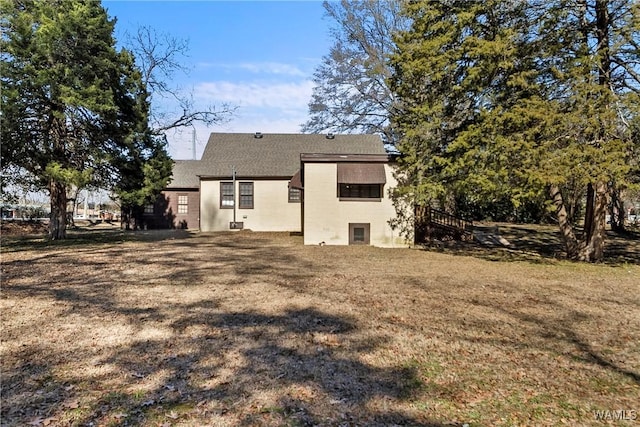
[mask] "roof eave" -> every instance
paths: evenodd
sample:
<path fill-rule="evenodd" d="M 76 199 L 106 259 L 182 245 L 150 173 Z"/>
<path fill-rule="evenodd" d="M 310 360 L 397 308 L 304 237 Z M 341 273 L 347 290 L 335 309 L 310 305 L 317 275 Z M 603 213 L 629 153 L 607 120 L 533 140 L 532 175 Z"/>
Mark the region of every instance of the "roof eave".
<path fill-rule="evenodd" d="M 386 163 L 395 161 L 395 156 L 388 154 L 333 154 L 303 153 L 299 156 L 302 163 L 322 163 L 347 162 Z"/>

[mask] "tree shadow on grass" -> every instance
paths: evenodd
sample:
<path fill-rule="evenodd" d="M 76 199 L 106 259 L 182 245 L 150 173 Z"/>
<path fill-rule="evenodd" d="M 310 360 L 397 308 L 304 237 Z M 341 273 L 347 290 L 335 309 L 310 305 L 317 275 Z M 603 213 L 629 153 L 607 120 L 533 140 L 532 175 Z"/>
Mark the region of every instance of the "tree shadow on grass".
<path fill-rule="evenodd" d="M 607 232 L 607 242 L 605 252 L 606 259 L 604 263 L 613 264 L 622 264 L 626 263 L 633 264 L 640 264 L 640 232 L 636 231 L 627 231 L 621 233 Z"/>
<path fill-rule="evenodd" d="M 505 224 L 500 225 L 500 230 L 513 245 L 514 250 L 538 254 L 543 258 L 552 259 L 564 259 L 565 255 L 559 231 L 553 226 L 540 226 Z M 606 234 L 604 263 L 608 265 L 616 265 L 625 263 L 640 264 L 640 233 L 630 232 L 618 233 L 608 230 Z"/>
<path fill-rule="evenodd" d="M 500 223 L 496 225 L 475 225 L 476 229 L 504 238 L 508 241 L 510 245 L 490 244 L 483 244 L 476 240 L 471 242 L 445 241 L 434 241 L 426 243 L 424 249 L 456 255 L 470 256 L 491 261 L 523 261 L 532 263 L 547 264 L 566 259 L 566 255 L 557 227 L 551 226 Z M 607 265 L 634 264 L 640 264 L 640 233 L 631 231 L 623 233 L 615 233 L 608 230 L 605 248 L 605 258 L 603 263 Z"/>
<path fill-rule="evenodd" d="M 27 270 L 30 276 L 41 278 L 36 285 L 16 285 L 7 290 L 49 296 L 58 292 L 68 292 L 67 297 L 62 299 L 76 303 L 107 306 L 113 306 L 115 299 L 113 294 L 124 283 L 132 281 L 137 285 L 147 283 L 150 287 L 161 284 L 187 286 L 210 282 L 214 285 L 234 284 L 239 285 L 263 278 L 271 283 L 276 276 L 279 280 L 302 281 L 318 273 L 318 269 L 312 263 L 300 259 L 291 251 L 286 251 L 266 238 L 255 237 L 250 241 L 244 239 L 238 240 L 231 235 L 207 236 L 193 235 L 180 229 L 164 232 L 152 232 L 136 235 L 134 241 L 142 239 L 149 244 L 143 252 L 128 245 L 120 245 L 117 235 L 110 234 L 104 244 L 87 242 L 77 245 L 64 241 L 54 247 L 63 250 L 51 252 L 52 246 L 40 246 L 27 257 L 2 261 L 6 269 L 4 280 L 9 281 L 20 276 Z"/>
<path fill-rule="evenodd" d="M 120 244 L 128 242 L 159 242 L 167 240 L 180 240 L 192 238 L 197 235 L 195 232 L 180 229 L 172 230 L 140 230 L 132 231 L 122 230 L 118 228 L 104 229 L 88 229 L 84 228 L 81 230 L 72 230 L 68 231 L 66 239 L 60 240 L 50 240 L 45 236 L 36 235 L 16 236 L 3 236 L 2 243 L 2 252 L 13 252 L 37 250 L 49 250 L 53 248 L 61 248 L 59 249 L 91 247 L 97 244 Z"/>
<path fill-rule="evenodd" d="M 281 315 L 268 315 L 252 312 L 221 313 L 202 311 L 197 315 L 188 315 L 174 322 L 176 332 L 173 339 L 138 342 L 105 358 L 102 363 L 118 366 L 143 379 L 165 372 L 160 384 L 145 393 L 145 408 L 130 400 L 116 409 L 132 415 L 127 420 L 128 425 L 142 425 L 151 420 L 160 421 L 173 412 L 177 417 L 188 417 L 191 411 L 200 411 L 199 417 L 216 417 L 221 422 L 227 421 L 234 425 L 336 425 L 346 421 L 351 425 L 388 425 L 394 420 L 405 425 L 427 426 L 436 424 L 379 408 L 363 409 L 374 399 L 408 399 L 420 387 L 417 372 L 411 368 L 379 368 L 364 363 L 349 351 L 344 351 L 340 346 L 359 344 L 349 335 L 357 330 L 352 320 L 309 309 L 290 309 Z M 193 324 L 207 330 L 197 342 L 183 336 Z M 178 354 L 168 358 L 152 356 L 167 354 L 167 345 Z M 98 421 L 90 415 L 83 422 Z M 338 341 L 323 341 L 327 335 Z"/>
<path fill-rule="evenodd" d="M 475 302 L 476 305 L 480 305 L 496 312 L 514 319 L 519 323 L 527 327 L 526 340 L 511 341 L 507 340 L 496 344 L 502 347 L 509 345 L 523 346 L 556 354 L 571 354 L 571 358 L 586 364 L 598 366 L 640 386 L 640 372 L 622 366 L 595 349 L 589 342 L 589 337 L 583 336 L 576 331 L 576 324 L 591 320 L 590 316 L 579 311 L 569 310 L 562 305 L 545 297 L 539 304 L 543 304 L 548 307 L 553 307 L 554 316 L 535 315 L 521 311 L 517 305 L 506 307 L 506 306 Z M 495 329 L 495 323 L 499 322 L 494 319 L 476 319 L 475 322 L 481 322 L 473 326 L 480 329 L 487 330 Z M 597 333 L 595 330 L 591 339 L 596 338 Z M 477 341 L 477 337 L 470 340 Z"/>
<path fill-rule="evenodd" d="M 102 375 L 89 375 L 78 372 L 74 378 L 58 379 L 51 365 L 32 365 L 27 350 L 20 357 L 26 361 L 15 369 L 22 375 L 10 371 L 5 374 L 3 396 L 7 420 L 13 417 L 22 421 L 68 420 L 71 425 L 143 426 L 193 419 L 208 419 L 226 425 L 395 425 L 436 426 L 440 424 L 370 404 L 375 400 L 408 400 L 422 387 L 416 369 L 411 367 L 376 367 L 360 361 L 358 355 L 343 347 L 374 348 L 353 335 L 358 332 L 353 319 L 327 314 L 311 308 L 289 310 L 277 316 L 248 311 L 231 313 L 218 312 L 216 303 L 200 305 L 201 310 L 194 314 L 184 307 L 175 307 L 174 334 L 164 339 L 138 340 L 129 345 L 113 349 L 94 363 L 99 367 L 109 367 L 110 373 Z M 101 390 L 99 398 L 84 402 L 81 392 Z M 113 383 L 114 376 L 120 378 L 118 388 L 103 385 Z M 189 332 L 194 326 L 201 329 L 198 337 Z M 78 408 L 75 416 L 64 415 L 71 409 Z M 17 383 L 32 378 L 32 384 Z"/>
<path fill-rule="evenodd" d="M 424 245 L 425 249 L 455 255 L 470 256 L 491 261 L 522 261 L 545 264 L 552 263 L 562 256 L 562 249 L 559 238 L 551 229 L 544 227 L 537 228 L 535 225 L 531 228 L 518 227 L 502 224 L 497 225 L 489 224 L 474 224 L 475 232 L 488 237 L 481 241 L 476 238 L 471 241 L 429 241 Z M 504 245 L 499 242 L 500 237 L 509 243 Z"/>
<path fill-rule="evenodd" d="M 361 335 L 355 318 L 308 307 L 277 308 L 273 313 L 244 308 L 231 310 L 225 304 L 224 289 L 268 283 L 278 288 L 280 281 L 303 282 L 323 273 L 321 268 L 296 256 L 296 247 L 285 249 L 255 235 L 250 241 L 222 235 L 174 241 L 162 239 L 134 254 L 118 245 L 69 246 L 66 254 L 34 252 L 30 260 L 11 260 L 6 266 L 9 282 L 4 295 L 15 300 L 35 299 L 46 302 L 57 311 L 56 317 L 37 317 L 19 333 L 32 334 L 34 341 L 24 340 L 22 347 L 10 349 L 12 365 L 3 364 L 2 417 L 7 426 L 34 424 L 137 426 L 208 420 L 224 425 L 398 425 L 437 426 L 436 422 L 397 410 L 397 403 L 410 401 L 423 385 L 415 367 L 376 365 L 362 358 L 387 341 L 385 336 Z M 70 319 L 124 329 L 128 335 L 117 337 L 116 344 L 97 341 L 95 345 L 69 348 L 55 343 L 55 339 L 38 340 L 38 331 L 53 320 L 65 325 Z M 182 292 L 192 284 L 207 284 L 208 293 L 199 294 L 195 302 L 165 295 L 162 305 L 140 298 L 133 303 L 121 298 L 132 287 L 142 288 L 147 285 L 177 285 L 176 291 Z M 38 281 L 26 285 L 19 279 L 27 264 Z M 84 329 L 84 333 L 95 334 L 95 329 Z M 84 255 L 71 263 L 74 254 Z M 82 266 L 81 275 L 72 270 Z M 96 336 L 106 338 L 104 330 Z M 175 268 L 165 269 L 172 261 Z"/>

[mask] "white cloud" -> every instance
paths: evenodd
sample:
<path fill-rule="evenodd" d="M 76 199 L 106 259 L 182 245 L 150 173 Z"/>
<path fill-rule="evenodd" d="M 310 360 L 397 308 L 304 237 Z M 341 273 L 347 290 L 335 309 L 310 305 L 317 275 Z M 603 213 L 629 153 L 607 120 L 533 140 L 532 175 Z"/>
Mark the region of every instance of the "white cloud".
<path fill-rule="evenodd" d="M 264 73 L 281 75 L 298 76 L 305 76 L 306 74 L 297 67 L 293 65 L 281 63 L 271 62 L 267 62 L 263 63 L 245 63 L 239 64 L 239 68 L 255 73 Z"/>
<path fill-rule="evenodd" d="M 259 74 L 287 75 L 288 76 L 304 76 L 308 75 L 295 65 L 276 62 L 254 62 L 256 63 L 249 62 L 229 64 L 200 62 L 197 67 L 206 68 L 221 68 L 227 70 L 239 70 L 237 69 L 248 71 L 252 73 Z"/>
<path fill-rule="evenodd" d="M 312 94 L 313 82 L 308 80 L 298 82 L 284 83 L 241 82 L 237 83 L 228 81 L 206 82 L 195 85 L 194 96 L 199 100 L 204 100 L 210 102 L 224 102 L 245 107 L 265 107 L 281 109 L 291 109 L 306 108 Z"/>
<path fill-rule="evenodd" d="M 299 133 L 301 125 L 306 119 L 306 111 L 296 114 L 272 116 L 271 117 L 263 116 L 259 117 L 254 115 L 241 116 L 237 119 L 224 126 L 223 132 L 232 132 L 251 133 L 255 132 L 270 133 Z"/>

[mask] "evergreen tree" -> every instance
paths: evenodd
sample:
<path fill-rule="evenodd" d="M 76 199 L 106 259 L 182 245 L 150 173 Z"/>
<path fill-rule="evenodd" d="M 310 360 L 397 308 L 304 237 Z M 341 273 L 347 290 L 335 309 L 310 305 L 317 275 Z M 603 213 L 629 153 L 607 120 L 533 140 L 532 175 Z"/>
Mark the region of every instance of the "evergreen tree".
<path fill-rule="evenodd" d="M 481 199 L 505 193 L 517 204 L 546 190 L 555 212 L 568 257 L 596 262 L 603 258 L 607 197 L 611 184 L 620 185 L 629 181 L 633 137 L 632 124 L 638 120 L 638 6 L 629 2 L 600 0 L 572 2 L 558 0 L 554 2 L 435 2 L 425 1 L 409 3 L 405 11 L 412 20 L 412 28 L 397 35 L 398 52 L 392 58 L 394 73 L 391 84 L 399 100 L 400 112 L 394 119 L 402 136 L 400 150 L 406 155 L 402 162 L 401 183 L 396 196 L 397 200 L 422 205 L 462 193 L 477 193 Z M 572 216 L 578 189 L 586 196 L 584 230 L 578 235 Z"/>
<path fill-rule="evenodd" d="M 40 188 L 48 190 L 51 200 L 50 239 L 61 239 L 66 237 L 67 190 L 72 186 L 92 185 L 134 192 L 142 186 L 153 187 L 163 186 L 169 178 L 165 166 L 171 162 L 166 155 L 163 140 L 152 138 L 148 130 L 148 94 L 130 53 L 125 50 L 117 51 L 112 35 L 115 23 L 98 2 L 91 0 L 53 0 L 46 2 L 30 0 L 1 0 L 2 58 L 0 65 L 2 84 L 2 150 L 3 166 L 29 175 Z M 155 183 L 146 182 L 144 178 L 152 159 L 163 164 L 159 168 L 163 173 L 154 177 Z M 147 181 L 152 179 L 152 174 L 147 173 Z"/>
<path fill-rule="evenodd" d="M 394 129 L 400 135 L 399 150 L 403 155 L 400 160 L 399 184 L 394 196 L 400 212 L 407 212 L 407 207 L 437 205 L 464 215 L 472 213 L 456 209 L 484 204 L 496 206 L 503 199 L 516 206 L 539 198 L 540 187 L 523 185 L 525 178 L 510 167 L 518 158 L 510 158 L 506 152 L 494 149 L 498 132 L 478 128 L 489 112 L 513 102 L 520 90 L 511 83 L 526 76 L 528 66 L 523 32 L 529 23 L 522 3 L 497 1 L 475 2 L 424 2 L 409 2 L 403 11 L 412 22 L 411 28 L 396 34 L 397 51 L 391 58 L 393 73 L 390 85 L 397 99 L 397 112 L 393 118 Z M 422 221 L 419 216 L 406 218 L 405 228 L 409 231 L 412 223 Z"/>

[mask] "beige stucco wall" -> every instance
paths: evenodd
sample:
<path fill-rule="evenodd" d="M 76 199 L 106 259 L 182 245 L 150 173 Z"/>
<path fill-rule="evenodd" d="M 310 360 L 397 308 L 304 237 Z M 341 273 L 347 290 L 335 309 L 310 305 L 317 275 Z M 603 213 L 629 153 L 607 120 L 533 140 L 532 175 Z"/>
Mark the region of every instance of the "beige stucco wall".
<path fill-rule="evenodd" d="M 301 203 L 288 203 L 288 180 L 262 180 L 240 179 L 236 182 L 236 203 L 238 202 L 239 182 L 254 182 L 254 209 L 236 209 L 236 221 L 244 223 L 244 229 L 249 229 L 255 231 L 301 231 Z M 200 226 L 202 231 L 229 231 L 229 222 L 233 221 L 233 209 L 220 209 L 220 180 L 201 179 L 201 185 Z"/>
<path fill-rule="evenodd" d="M 408 245 L 396 230 L 392 230 L 388 223 L 390 219 L 395 217 L 395 209 L 388 195 L 388 190 L 397 184 L 389 164 L 385 164 L 386 183 L 383 190 L 383 198 L 379 201 L 340 201 L 337 195 L 337 163 L 304 163 L 304 184 L 305 188 L 304 199 L 304 243 L 314 245 L 323 242 L 328 245 L 349 245 L 348 223 L 370 223 L 370 245 L 384 247 L 407 247 Z"/>

